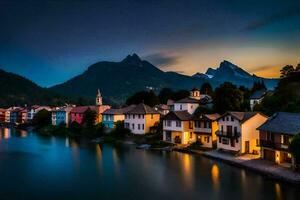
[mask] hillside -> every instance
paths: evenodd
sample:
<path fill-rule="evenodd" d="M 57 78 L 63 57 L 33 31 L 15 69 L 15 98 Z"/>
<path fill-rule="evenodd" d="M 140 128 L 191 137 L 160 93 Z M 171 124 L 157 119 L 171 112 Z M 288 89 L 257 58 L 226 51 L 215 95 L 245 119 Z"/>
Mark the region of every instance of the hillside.
<path fill-rule="evenodd" d="M 187 89 L 199 86 L 203 83 L 203 80 L 183 75 L 173 72 L 164 72 L 154 66 L 150 63 L 141 59 L 135 54 L 128 56 L 120 62 L 99 62 L 92 65 L 83 73 L 73 78 L 62 84 L 53 87 L 50 89 L 61 94 L 72 96 L 94 97 L 97 90 L 99 87 L 107 102 L 118 103 L 124 102 L 128 96 L 133 94 L 134 92 L 148 89 L 152 89 L 158 92 L 161 88 L 168 87 L 175 89 Z"/>
<path fill-rule="evenodd" d="M 10 73 L 0 69 L 0 107 L 8 107 L 13 105 L 24 106 L 25 104 L 29 105 L 38 104 L 57 104 L 62 103 L 65 99 L 55 94 L 49 90 L 41 87 L 29 80 L 23 77 L 13 73 Z"/>

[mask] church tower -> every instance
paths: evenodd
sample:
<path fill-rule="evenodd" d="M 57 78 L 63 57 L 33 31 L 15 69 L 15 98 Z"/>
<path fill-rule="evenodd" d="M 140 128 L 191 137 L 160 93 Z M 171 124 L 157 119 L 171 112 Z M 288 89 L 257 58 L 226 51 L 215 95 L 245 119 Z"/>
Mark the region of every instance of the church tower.
<path fill-rule="evenodd" d="M 99 89 L 98 89 L 96 97 L 96 105 L 98 106 L 102 105 L 102 97 Z"/>
<path fill-rule="evenodd" d="M 195 88 L 191 90 L 190 93 L 190 98 L 197 99 L 195 100 L 200 100 L 201 98 L 200 90 L 196 88 Z"/>

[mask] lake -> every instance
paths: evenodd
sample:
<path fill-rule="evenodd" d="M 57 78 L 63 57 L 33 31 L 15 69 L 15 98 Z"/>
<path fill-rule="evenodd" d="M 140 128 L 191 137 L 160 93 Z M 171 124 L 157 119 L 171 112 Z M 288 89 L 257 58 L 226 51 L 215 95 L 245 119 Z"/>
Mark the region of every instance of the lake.
<path fill-rule="evenodd" d="M 197 155 L 192 155 L 176 152 L 162 152 L 146 150 L 138 150 L 133 146 L 116 146 L 108 144 L 101 145 L 92 143 L 87 140 L 58 137 L 50 137 L 40 136 L 34 133 L 12 129 L 0 129 L 0 199 L 13 199 L 20 200 L 41 199 L 45 200 L 64 199 L 153 199 L 196 199 L 211 200 L 226 199 L 235 200 L 246 199 L 252 200 L 262 199 L 266 200 L 293 199 L 300 199 L 300 187 L 271 180 L 257 174 Z"/>

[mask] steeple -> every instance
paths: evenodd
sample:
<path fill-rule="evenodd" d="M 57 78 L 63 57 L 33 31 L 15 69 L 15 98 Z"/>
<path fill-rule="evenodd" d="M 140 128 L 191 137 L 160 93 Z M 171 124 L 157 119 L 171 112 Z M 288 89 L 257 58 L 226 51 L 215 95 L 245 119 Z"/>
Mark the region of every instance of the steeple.
<path fill-rule="evenodd" d="M 200 100 L 201 98 L 200 90 L 196 88 L 193 88 L 190 92 L 190 98 L 197 99 L 195 100 Z"/>
<path fill-rule="evenodd" d="M 96 101 L 96 105 L 98 106 L 102 105 L 102 97 L 99 89 L 97 90 Z"/>

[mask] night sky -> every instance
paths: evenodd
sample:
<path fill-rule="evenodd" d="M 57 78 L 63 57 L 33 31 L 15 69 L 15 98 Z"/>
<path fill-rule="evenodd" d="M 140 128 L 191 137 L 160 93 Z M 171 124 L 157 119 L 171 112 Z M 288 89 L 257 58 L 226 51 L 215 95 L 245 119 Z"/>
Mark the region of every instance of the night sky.
<path fill-rule="evenodd" d="M 136 0 L 105 1 L 55 0 L 50 1 L 34 0 L 30 1 L 0 0 L 0 68 L 23 75 L 42 86 L 51 86 L 64 81 L 82 72 L 91 64 L 98 61 L 119 61 L 129 54 L 134 52 L 166 71 L 175 71 L 190 75 L 196 72 L 205 72 L 208 67 L 217 67 L 222 60 L 228 60 L 257 75 L 268 77 L 279 77 L 279 68 L 287 64 L 295 64 L 300 63 L 300 0 L 233 0 L 229 1 L 209 0 L 178 1 L 174 0 Z"/>

